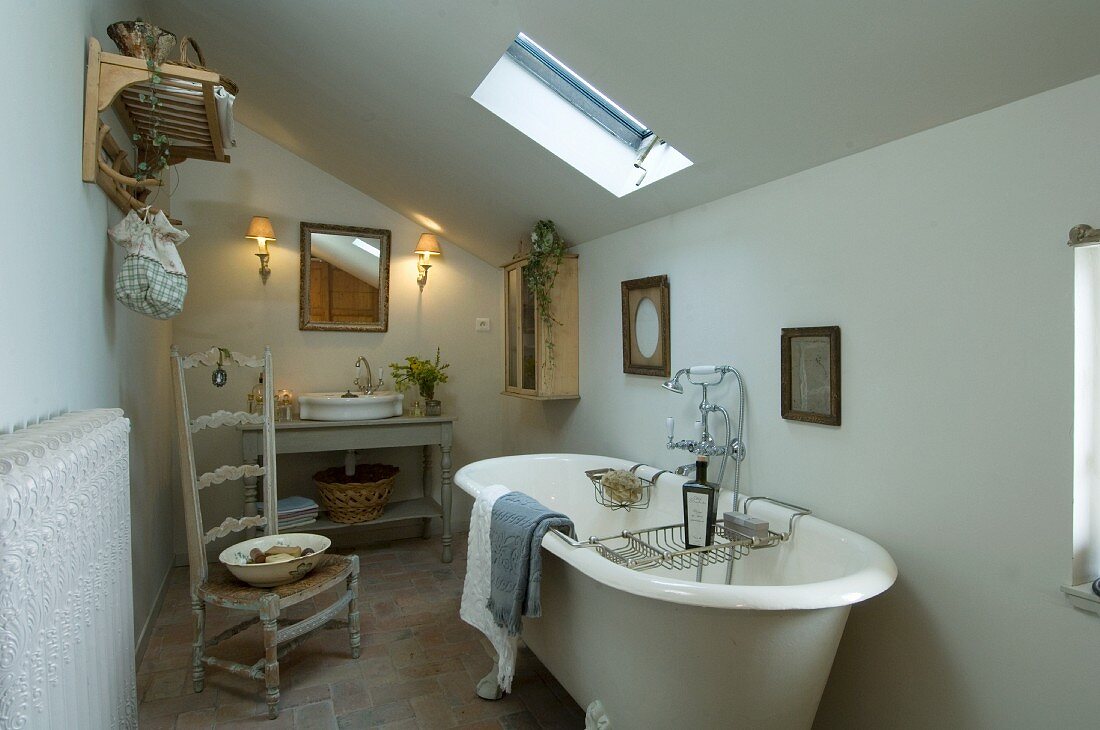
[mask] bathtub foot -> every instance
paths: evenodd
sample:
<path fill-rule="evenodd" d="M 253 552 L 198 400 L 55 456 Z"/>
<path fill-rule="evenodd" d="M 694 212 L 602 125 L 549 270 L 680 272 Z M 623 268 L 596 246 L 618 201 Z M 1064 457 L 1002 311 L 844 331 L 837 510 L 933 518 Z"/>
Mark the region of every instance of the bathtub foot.
<path fill-rule="evenodd" d="M 497 681 L 498 671 L 495 665 L 490 672 L 477 683 L 476 689 L 476 693 L 480 698 L 493 701 L 501 699 L 504 693 Z"/>

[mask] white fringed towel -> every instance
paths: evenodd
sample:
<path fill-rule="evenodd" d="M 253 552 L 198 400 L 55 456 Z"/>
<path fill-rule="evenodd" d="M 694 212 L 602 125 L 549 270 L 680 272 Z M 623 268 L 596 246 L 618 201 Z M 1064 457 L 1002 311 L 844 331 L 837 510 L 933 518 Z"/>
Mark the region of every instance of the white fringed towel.
<path fill-rule="evenodd" d="M 497 499 L 512 490 L 501 485 L 492 485 L 483 489 L 476 499 L 471 514 L 468 548 L 468 560 L 460 611 L 460 618 L 484 633 L 497 652 L 497 683 L 502 691 L 509 692 L 515 671 L 518 637 L 510 637 L 506 629 L 496 624 L 487 606 L 491 589 L 491 555 L 490 532 L 493 506 Z"/>

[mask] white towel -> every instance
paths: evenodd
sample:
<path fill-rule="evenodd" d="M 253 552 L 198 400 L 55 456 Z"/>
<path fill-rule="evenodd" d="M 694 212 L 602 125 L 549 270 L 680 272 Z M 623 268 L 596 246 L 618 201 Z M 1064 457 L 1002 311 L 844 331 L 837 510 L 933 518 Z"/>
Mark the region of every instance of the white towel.
<path fill-rule="evenodd" d="M 222 137 L 221 141 L 223 148 L 228 149 L 236 146 L 234 131 L 234 124 L 233 109 L 235 101 L 235 96 L 227 91 L 224 87 L 219 85 L 214 87 L 213 91 Z"/>
<path fill-rule="evenodd" d="M 497 498 L 513 490 L 501 485 L 492 485 L 483 489 L 476 499 L 471 514 L 468 544 L 468 560 L 460 611 L 460 618 L 484 633 L 497 653 L 497 684 L 502 691 L 509 692 L 515 671 L 518 638 L 509 636 L 505 628 L 497 626 L 487 606 L 491 588 L 491 560 L 490 529 L 493 506 Z"/>

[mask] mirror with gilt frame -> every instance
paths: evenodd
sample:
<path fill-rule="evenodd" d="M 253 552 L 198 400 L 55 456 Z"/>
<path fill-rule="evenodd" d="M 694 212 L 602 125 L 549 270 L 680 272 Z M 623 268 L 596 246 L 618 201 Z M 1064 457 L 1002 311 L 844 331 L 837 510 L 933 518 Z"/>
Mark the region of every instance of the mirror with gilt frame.
<path fill-rule="evenodd" d="M 384 229 L 301 222 L 300 330 L 371 332 L 386 332 L 388 328 L 388 290 L 391 231 Z"/>

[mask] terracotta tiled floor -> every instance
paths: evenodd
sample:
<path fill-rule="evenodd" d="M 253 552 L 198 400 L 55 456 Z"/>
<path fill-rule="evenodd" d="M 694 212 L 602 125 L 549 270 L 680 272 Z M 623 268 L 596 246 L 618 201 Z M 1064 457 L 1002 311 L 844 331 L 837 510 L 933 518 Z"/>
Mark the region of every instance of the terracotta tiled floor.
<path fill-rule="evenodd" d="M 474 694 L 475 683 L 491 669 L 493 655 L 485 638 L 458 618 L 466 551 L 464 535 L 456 538 L 455 561 L 448 566 L 439 562 L 440 540 L 411 539 L 359 549 L 363 645 L 360 659 L 351 659 L 346 630 L 325 630 L 294 650 L 281 663 L 281 717 L 267 721 L 262 683 L 208 667 L 204 692 L 193 694 L 189 677 L 191 624 L 186 568 L 176 569 L 137 676 L 141 730 L 209 728 L 375 728 L 424 730 L 443 728 L 580 730 L 585 725 L 581 709 L 528 650 L 521 651 L 512 693 L 496 703 L 482 700 Z M 223 657 L 253 663 L 263 652 L 259 629 L 255 626 L 216 647 Z M 233 624 L 237 612 L 208 607 L 207 637 Z"/>

